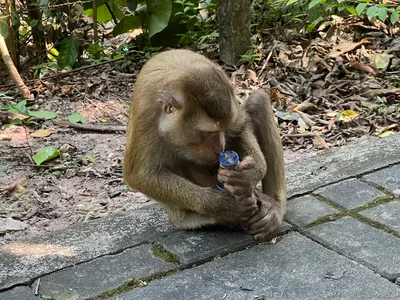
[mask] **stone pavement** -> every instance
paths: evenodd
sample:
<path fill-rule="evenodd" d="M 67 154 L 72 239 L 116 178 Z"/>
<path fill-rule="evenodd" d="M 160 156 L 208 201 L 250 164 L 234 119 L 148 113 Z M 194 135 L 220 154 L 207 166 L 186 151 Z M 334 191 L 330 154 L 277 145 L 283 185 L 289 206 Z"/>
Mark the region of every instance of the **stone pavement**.
<path fill-rule="evenodd" d="M 199 231 L 178 231 L 171 226 L 161 208 L 154 205 L 125 214 L 92 221 L 28 241 L 8 244 L 0 247 L 0 300 L 46 299 L 112 299 L 116 300 L 143 299 L 377 299 L 400 299 L 400 134 L 376 141 L 356 145 L 287 165 L 288 208 L 285 223 L 277 235 L 257 244 L 246 233 L 219 229 Z"/>

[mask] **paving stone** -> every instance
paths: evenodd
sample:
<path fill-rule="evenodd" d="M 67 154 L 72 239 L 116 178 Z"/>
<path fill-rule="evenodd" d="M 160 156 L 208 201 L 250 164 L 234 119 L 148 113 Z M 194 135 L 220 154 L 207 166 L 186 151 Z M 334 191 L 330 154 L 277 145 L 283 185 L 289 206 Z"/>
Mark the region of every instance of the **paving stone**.
<path fill-rule="evenodd" d="M 319 189 L 314 192 L 323 196 L 329 200 L 341 206 L 346 209 L 353 209 L 364 205 L 379 198 L 387 197 L 384 193 L 356 179 L 351 179 L 343 181 Z"/>
<path fill-rule="evenodd" d="M 144 242 L 153 241 L 174 231 L 163 210 L 159 205 L 152 205 L 123 214 L 116 214 L 103 219 L 91 221 L 38 237 L 31 241 L 10 243 L 0 247 L 0 291 L 16 284 L 23 284 L 36 277 L 91 259 L 107 254 L 114 253 L 126 248 L 138 245 Z"/>
<path fill-rule="evenodd" d="M 400 165 L 397 165 L 392 167 L 388 168 L 369 174 L 362 177 L 367 182 L 381 186 L 395 195 L 400 195 Z"/>
<path fill-rule="evenodd" d="M 297 162 L 286 165 L 286 175 L 287 196 L 290 197 L 311 192 L 318 188 L 328 184 L 346 179 L 393 164 L 400 163 L 400 132 L 389 137 L 370 142 L 362 142 L 339 149 L 333 150 L 328 153 L 307 158 Z"/>
<path fill-rule="evenodd" d="M 125 250 L 121 253 L 113 255 L 109 255 L 59 271 L 41 278 L 40 292 L 44 295 L 50 295 L 59 300 L 73 300 L 84 299 L 97 296 L 103 292 L 112 290 L 121 286 L 126 282 L 133 279 L 137 279 L 152 275 L 158 272 L 163 272 L 176 269 L 178 264 L 168 263 L 152 255 L 151 245 L 147 244 Z"/>
<path fill-rule="evenodd" d="M 311 223 L 319 219 L 328 215 L 338 213 L 338 210 L 328 205 L 309 195 L 304 196 L 290 200 L 287 203 L 287 211 L 285 216 L 285 220 L 294 225 L 298 227 L 302 227 Z"/>
<path fill-rule="evenodd" d="M 28 287 L 22 286 L 24 287 L 17 287 L 7 291 L 3 292 L 0 293 L 0 299 L 3 300 L 37 300 L 40 298 L 36 296 L 35 296 L 33 291 Z"/>
<path fill-rule="evenodd" d="M 327 299 L 378 300 L 400 300 L 400 291 L 399 287 L 364 267 L 296 233 L 292 233 L 284 236 L 282 240 L 274 245 L 260 245 L 247 250 L 235 253 L 194 268 L 188 269 L 160 280 L 151 281 L 146 287 L 134 289 L 126 293 L 115 296 L 113 300 L 156 299 L 170 300 L 183 299 L 233 299 L 314 300 Z M 336 274 L 335 279 L 329 278 Z"/>
<path fill-rule="evenodd" d="M 163 245 L 166 250 L 179 256 L 181 264 L 190 264 L 199 263 L 218 255 L 234 251 L 238 249 L 242 249 L 247 246 L 255 244 L 255 241 L 251 235 L 243 231 L 225 230 L 209 230 L 205 231 L 185 231 L 170 235 L 160 240 L 159 243 Z M 291 229 L 290 225 L 284 222 L 279 230 L 280 234 L 286 232 Z"/>
<path fill-rule="evenodd" d="M 390 234 L 386 233 L 351 217 L 346 217 L 332 222 L 322 224 L 318 226 L 311 228 L 305 231 L 306 234 L 327 247 L 336 251 L 366 266 L 390 280 L 394 280 L 400 276 L 400 257 L 399 253 L 400 247 L 400 239 Z"/>
<path fill-rule="evenodd" d="M 386 203 L 381 204 L 377 206 L 361 212 L 359 214 L 389 227 L 395 230 L 400 234 L 400 199 Z"/>

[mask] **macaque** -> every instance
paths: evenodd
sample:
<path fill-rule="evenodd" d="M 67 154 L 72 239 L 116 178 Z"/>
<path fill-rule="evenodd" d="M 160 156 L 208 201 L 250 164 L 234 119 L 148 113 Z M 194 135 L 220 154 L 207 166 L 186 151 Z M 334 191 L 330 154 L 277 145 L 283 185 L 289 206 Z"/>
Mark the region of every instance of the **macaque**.
<path fill-rule="evenodd" d="M 264 92 L 254 92 L 242 106 L 235 97 L 232 86 L 224 72 L 214 63 L 203 56 L 187 50 L 170 50 L 156 55 L 145 64 L 139 75 L 135 84 L 127 132 L 127 139 L 124 157 L 123 177 L 126 184 L 159 202 L 163 205 L 171 221 L 179 229 L 194 229 L 212 225 L 238 226 L 248 231 L 257 239 L 261 239 L 276 230 L 281 224 L 286 206 L 285 176 L 282 147 L 270 100 Z M 219 154 L 225 150 L 232 150 L 238 153 L 242 161 L 232 170 L 218 168 Z M 224 190 L 215 190 L 217 179 L 224 181 Z M 255 188 L 260 179 L 262 183 L 262 192 Z"/>

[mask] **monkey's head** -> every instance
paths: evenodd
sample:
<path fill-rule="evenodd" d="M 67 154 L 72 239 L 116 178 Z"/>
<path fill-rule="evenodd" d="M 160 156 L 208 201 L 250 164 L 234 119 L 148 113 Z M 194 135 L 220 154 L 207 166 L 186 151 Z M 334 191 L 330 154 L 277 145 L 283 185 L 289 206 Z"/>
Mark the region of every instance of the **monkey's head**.
<path fill-rule="evenodd" d="M 159 131 L 167 143 L 173 146 L 173 149 L 183 158 L 199 164 L 208 164 L 215 163 L 218 159 L 220 153 L 224 151 L 225 143 L 225 133 L 236 120 L 238 113 L 238 102 L 233 93 L 233 89 L 225 75 L 213 66 L 202 66 L 201 70 L 195 67 L 190 76 L 186 73 L 184 77 L 179 78 L 176 85 L 171 84 L 172 89 L 161 94 L 160 100 L 162 108 L 162 112 L 159 123 Z"/>

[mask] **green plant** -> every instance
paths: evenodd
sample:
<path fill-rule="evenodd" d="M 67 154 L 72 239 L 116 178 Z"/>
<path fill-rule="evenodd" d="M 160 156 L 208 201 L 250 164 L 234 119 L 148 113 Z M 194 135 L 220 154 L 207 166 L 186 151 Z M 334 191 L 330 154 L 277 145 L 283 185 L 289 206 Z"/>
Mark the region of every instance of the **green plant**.
<path fill-rule="evenodd" d="M 27 102 L 26 100 L 23 100 L 15 104 L 0 105 L 0 110 L 6 110 L 12 113 L 18 113 L 28 117 L 25 119 L 15 118 L 7 125 L 6 126 L 27 124 L 27 125 L 35 123 L 37 119 L 43 119 L 47 120 L 52 119 L 57 117 L 57 114 L 53 112 L 47 111 L 32 111 L 26 106 Z"/>
<path fill-rule="evenodd" d="M 257 61 L 260 61 L 261 59 L 260 54 L 256 53 L 255 52 L 255 48 L 256 50 L 257 46 L 252 46 L 252 49 L 248 50 L 245 54 L 242 55 L 239 61 L 239 63 L 246 63 L 253 64 Z"/>

